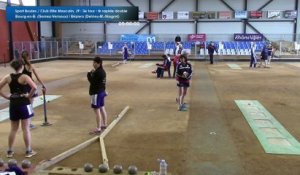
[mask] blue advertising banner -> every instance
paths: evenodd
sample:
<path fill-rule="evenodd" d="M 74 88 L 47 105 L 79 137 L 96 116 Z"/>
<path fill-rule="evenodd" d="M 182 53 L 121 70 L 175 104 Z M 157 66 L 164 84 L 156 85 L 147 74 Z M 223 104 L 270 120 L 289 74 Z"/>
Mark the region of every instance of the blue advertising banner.
<path fill-rule="evenodd" d="M 135 34 L 125 34 L 121 35 L 121 41 L 128 42 L 146 42 L 151 43 L 156 41 L 155 35 L 151 35 L 143 34 L 139 35 Z"/>
<path fill-rule="evenodd" d="M 234 40 L 237 41 L 263 41 L 263 37 L 264 38 L 262 34 L 234 34 Z"/>
<path fill-rule="evenodd" d="M 138 7 L 115 7 L 93 6 L 35 6 L 7 6 L 6 11 L 6 17 L 7 21 L 48 21 L 71 22 L 91 22 L 112 21 L 138 21 Z"/>
<path fill-rule="evenodd" d="M 248 12 L 246 11 L 235 11 L 235 15 L 234 13 L 236 19 L 244 19 L 248 18 Z"/>

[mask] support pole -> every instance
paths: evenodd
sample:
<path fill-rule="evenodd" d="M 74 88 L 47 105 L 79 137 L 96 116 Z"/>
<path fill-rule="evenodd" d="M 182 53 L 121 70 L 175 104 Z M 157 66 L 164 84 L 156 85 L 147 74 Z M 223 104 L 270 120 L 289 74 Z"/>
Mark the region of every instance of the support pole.
<path fill-rule="evenodd" d="M 195 30 L 194 28 L 195 31 L 195 34 L 198 34 L 198 21 L 196 18 L 194 22 L 195 26 Z M 199 5 L 199 0 L 195 0 L 195 11 L 199 11 L 199 6 L 198 3 Z M 196 49 L 196 44 L 195 47 Z"/>
<path fill-rule="evenodd" d="M 294 21 L 294 29 L 293 33 L 294 31 L 293 36 L 293 41 L 296 42 L 297 40 L 297 30 L 298 20 L 297 19 L 299 18 L 295 18 Z M 298 11 L 298 7 L 299 3 L 298 0 L 295 0 L 295 10 Z"/>
<path fill-rule="evenodd" d="M 244 19 L 242 20 L 243 26 L 243 33 L 247 33 L 247 28 L 246 30 L 247 22 L 245 22 L 249 20 L 248 19 Z M 248 0 L 244 0 L 244 11 L 248 11 Z"/>
<path fill-rule="evenodd" d="M 107 25 L 105 21 L 103 24 L 103 31 L 104 39 L 103 37 L 104 42 L 107 42 Z M 103 0 L 103 7 L 107 6 L 106 5 L 106 0 Z"/>
<path fill-rule="evenodd" d="M 15 58 L 14 57 L 13 42 L 13 28 L 12 23 L 10 20 L 8 23 L 8 37 L 9 35 L 8 39 L 9 53 L 9 57 L 8 61 L 10 61 Z M 11 6 L 11 0 L 7 0 L 7 6 Z"/>

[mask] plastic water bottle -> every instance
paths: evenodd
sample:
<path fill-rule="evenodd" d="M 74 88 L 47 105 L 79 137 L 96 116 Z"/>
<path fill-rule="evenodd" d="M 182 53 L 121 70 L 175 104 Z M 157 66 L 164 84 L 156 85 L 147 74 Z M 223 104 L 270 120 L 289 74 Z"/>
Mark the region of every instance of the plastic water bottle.
<path fill-rule="evenodd" d="M 167 175 L 167 166 L 168 166 L 165 160 L 163 159 L 158 161 L 160 161 L 160 166 L 159 175 Z"/>

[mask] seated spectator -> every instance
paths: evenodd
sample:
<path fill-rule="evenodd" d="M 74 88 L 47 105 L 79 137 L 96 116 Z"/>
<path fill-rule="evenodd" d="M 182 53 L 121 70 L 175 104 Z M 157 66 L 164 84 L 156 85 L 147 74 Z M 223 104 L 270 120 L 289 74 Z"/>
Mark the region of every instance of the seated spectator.
<path fill-rule="evenodd" d="M 157 69 L 152 71 L 152 73 L 156 73 L 157 74 L 157 78 L 162 78 L 163 76 L 164 71 L 168 71 L 169 75 L 170 78 L 170 72 L 171 60 L 170 62 L 167 56 L 168 55 L 162 55 L 163 61 L 163 63 L 162 64 L 156 63 Z"/>

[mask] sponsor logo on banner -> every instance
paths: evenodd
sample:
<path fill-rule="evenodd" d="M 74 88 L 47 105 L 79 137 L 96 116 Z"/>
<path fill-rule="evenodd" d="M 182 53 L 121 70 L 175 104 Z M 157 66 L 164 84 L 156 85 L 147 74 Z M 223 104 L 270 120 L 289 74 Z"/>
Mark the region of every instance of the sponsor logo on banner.
<path fill-rule="evenodd" d="M 202 11 L 200 12 L 192 12 L 191 14 L 193 19 L 216 19 L 216 12 L 212 11 L 206 11 L 208 12 Z"/>
<path fill-rule="evenodd" d="M 203 42 L 206 41 L 206 34 L 188 34 L 188 41 L 199 41 Z"/>
<path fill-rule="evenodd" d="M 164 19 L 174 19 L 174 12 L 172 11 L 163 11 L 162 14 L 161 18 Z"/>
<path fill-rule="evenodd" d="M 281 11 L 277 10 L 272 10 L 274 11 L 268 11 L 267 14 L 267 18 L 272 19 L 280 19 L 281 17 Z"/>
<path fill-rule="evenodd" d="M 151 20 L 155 20 L 159 19 L 159 15 L 158 12 L 150 12 L 146 13 L 146 19 Z"/>
<path fill-rule="evenodd" d="M 261 11 L 250 11 L 250 18 L 256 18 L 254 19 L 262 18 L 263 12 Z"/>
<path fill-rule="evenodd" d="M 262 34 L 234 34 L 234 40 L 237 41 L 262 41 L 264 37 L 263 36 Z"/>
<path fill-rule="evenodd" d="M 198 12 L 192 12 L 191 14 L 193 19 L 203 19 L 208 18 L 206 16 L 206 12 L 202 11 L 203 12 L 196 11 Z"/>
<path fill-rule="evenodd" d="M 288 10 L 284 11 L 284 17 L 286 18 L 293 19 L 297 18 L 297 11 L 295 10 Z"/>
<path fill-rule="evenodd" d="M 135 34 L 122 34 L 120 40 L 124 42 L 144 42 L 151 43 L 156 41 L 155 35 L 151 35 L 143 34 L 139 35 Z"/>
<path fill-rule="evenodd" d="M 216 12 L 212 11 L 208 11 L 207 14 L 207 18 L 210 19 L 215 19 L 216 17 Z"/>
<path fill-rule="evenodd" d="M 187 11 L 178 11 L 177 14 L 177 19 L 189 19 L 189 12 Z"/>
<path fill-rule="evenodd" d="M 220 11 L 219 14 L 219 19 L 232 19 L 232 12 L 230 11 Z"/>
<path fill-rule="evenodd" d="M 235 11 L 235 18 L 238 19 L 244 19 L 248 18 L 248 14 L 247 11 Z"/>
<path fill-rule="evenodd" d="M 138 14 L 138 18 L 140 19 L 144 19 L 145 17 L 145 12 L 141 12 L 141 10 Z"/>

